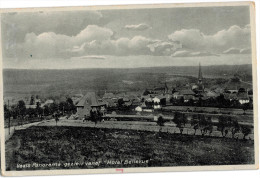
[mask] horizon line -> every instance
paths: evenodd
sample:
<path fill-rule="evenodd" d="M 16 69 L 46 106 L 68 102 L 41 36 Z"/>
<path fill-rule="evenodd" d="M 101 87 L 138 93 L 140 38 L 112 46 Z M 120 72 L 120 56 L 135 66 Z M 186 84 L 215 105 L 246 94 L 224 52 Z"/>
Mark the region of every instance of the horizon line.
<path fill-rule="evenodd" d="M 197 65 L 190 65 L 184 66 L 186 65 L 167 66 L 159 66 L 143 67 L 128 67 L 122 68 L 116 67 L 104 68 L 106 67 L 94 68 L 2 68 L 2 70 L 76 70 L 93 69 L 134 69 L 151 68 L 157 68 L 174 67 L 192 67 L 199 66 L 199 64 Z M 218 65 L 201 65 L 201 67 L 218 66 L 234 66 L 251 65 L 252 67 L 252 64 L 222 64 Z"/>

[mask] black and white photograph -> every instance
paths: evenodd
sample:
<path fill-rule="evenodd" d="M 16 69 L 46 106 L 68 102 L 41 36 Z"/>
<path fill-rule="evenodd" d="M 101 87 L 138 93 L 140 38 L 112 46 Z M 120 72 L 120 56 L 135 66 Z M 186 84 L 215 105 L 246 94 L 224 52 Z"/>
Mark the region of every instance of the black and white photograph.
<path fill-rule="evenodd" d="M 257 81 L 256 76 L 255 22 L 253 3 L 248 2 L 234 3 L 209 3 L 178 5 L 172 4 L 47 8 L 21 9 L 11 9 L 1 11 L 2 90 L 1 146 L 2 172 L 5 176 L 23 175 L 48 175 L 55 172 L 59 174 L 87 173 L 150 172 L 169 171 L 249 169 L 258 169 Z"/>

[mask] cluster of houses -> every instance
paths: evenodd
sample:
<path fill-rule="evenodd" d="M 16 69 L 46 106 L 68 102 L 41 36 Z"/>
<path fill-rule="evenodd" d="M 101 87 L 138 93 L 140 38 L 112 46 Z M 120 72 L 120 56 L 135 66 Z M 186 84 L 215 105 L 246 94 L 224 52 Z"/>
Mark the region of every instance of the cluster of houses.
<path fill-rule="evenodd" d="M 158 87 L 150 89 L 146 89 L 143 94 L 131 92 L 127 92 L 115 94 L 116 93 L 107 92 L 100 98 L 96 96 L 95 92 L 89 92 L 78 100 L 76 105 L 77 109 L 77 113 L 79 117 L 83 117 L 86 115 L 88 115 L 91 109 L 98 110 L 105 114 L 106 108 L 116 108 L 121 107 L 130 108 L 136 111 L 144 111 L 151 112 L 154 110 L 159 109 L 169 104 L 174 100 L 178 100 L 182 99 L 185 104 L 191 100 L 195 102 L 199 100 L 206 100 L 210 98 L 216 98 L 222 94 L 226 100 L 237 100 L 241 104 L 249 103 L 253 96 L 252 90 L 248 90 L 243 88 L 237 89 L 225 89 L 217 88 L 214 90 L 210 90 L 204 87 L 203 82 L 203 78 L 201 68 L 199 64 L 198 80 L 196 84 L 189 84 L 188 86 L 178 90 L 174 89 L 170 91 L 169 90 L 166 82 L 163 87 Z"/>
<path fill-rule="evenodd" d="M 138 112 L 144 111 L 145 112 L 152 112 L 157 109 L 160 109 L 167 105 L 171 105 L 172 99 L 178 100 L 182 98 L 184 103 L 188 102 L 192 99 L 195 102 L 200 99 L 205 100 L 211 98 L 217 98 L 220 94 L 214 91 L 207 90 L 205 89 L 203 93 L 198 94 L 192 90 L 184 89 L 183 90 L 177 91 L 173 93 L 165 92 L 165 90 L 154 90 L 150 90 L 151 94 L 143 95 L 122 93 L 122 94 L 105 93 L 103 97 L 101 98 L 98 97 L 95 92 L 89 92 L 79 100 L 80 101 L 76 104 L 77 110 L 77 114 L 79 118 L 84 118 L 85 116 L 89 116 L 90 110 L 97 110 L 104 114 L 106 113 L 106 108 L 112 108 L 117 109 L 122 102 L 121 106 L 129 109 L 130 108 Z M 240 89 L 232 92 L 228 90 L 222 93 L 226 99 L 233 100 L 237 100 L 241 104 L 250 103 L 250 97 L 254 97 L 248 93 L 250 92 Z"/>
<path fill-rule="evenodd" d="M 34 100 L 30 99 L 32 100 L 28 103 L 27 101 L 25 106 L 28 110 L 29 108 L 34 109 L 38 108 L 36 107 L 38 106 L 42 108 L 44 108 L 44 106 L 50 106 L 53 102 L 54 104 L 54 100 L 50 99 L 47 99 L 47 100 L 43 102 L 43 101 L 40 100 L 42 99 L 35 98 Z"/>

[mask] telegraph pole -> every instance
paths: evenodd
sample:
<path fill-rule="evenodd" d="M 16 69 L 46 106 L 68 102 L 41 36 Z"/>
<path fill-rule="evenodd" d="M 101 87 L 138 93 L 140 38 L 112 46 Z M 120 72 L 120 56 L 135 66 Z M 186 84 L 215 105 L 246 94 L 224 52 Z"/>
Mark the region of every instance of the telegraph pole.
<path fill-rule="evenodd" d="M 9 103 L 9 99 L 8 101 L 8 122 L 9 134 L 10 136 L 10 126 L 11 128 L 10 119 L 10 114 Z"/>

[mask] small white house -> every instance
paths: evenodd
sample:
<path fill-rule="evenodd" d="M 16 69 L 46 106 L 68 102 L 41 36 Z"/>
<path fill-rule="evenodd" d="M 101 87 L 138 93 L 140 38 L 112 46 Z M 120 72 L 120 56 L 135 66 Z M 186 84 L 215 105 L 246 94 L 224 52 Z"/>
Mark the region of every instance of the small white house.
<path fill-rule="evenodd" d="M 242 98 L 244 99 L 239 99 L 239 103 L 242 104 L 249 103 L 249 101 L 250 103 L 249 98 Z"/>
<path fill-rule="evenodd" d="M 157 97 L 155 97 L 152 99 L 154 103 L 154 107 L 153 105 L 154 109 L 160 109 L 161 108 L 160 99 Z"/>
<path fill-rule="evenodd" d="M 140 112 L 142 111 L 142 107 L 138 106 L 135 108 L 135 111 Z"/>
<path fill-rule="evenodd" d="M 237 98 L 241 105 L 242 104 L 249 103 L 250 101 L 248 95 L 248 93 L 246 92 L 242 92 L 237 94 Z"/>

